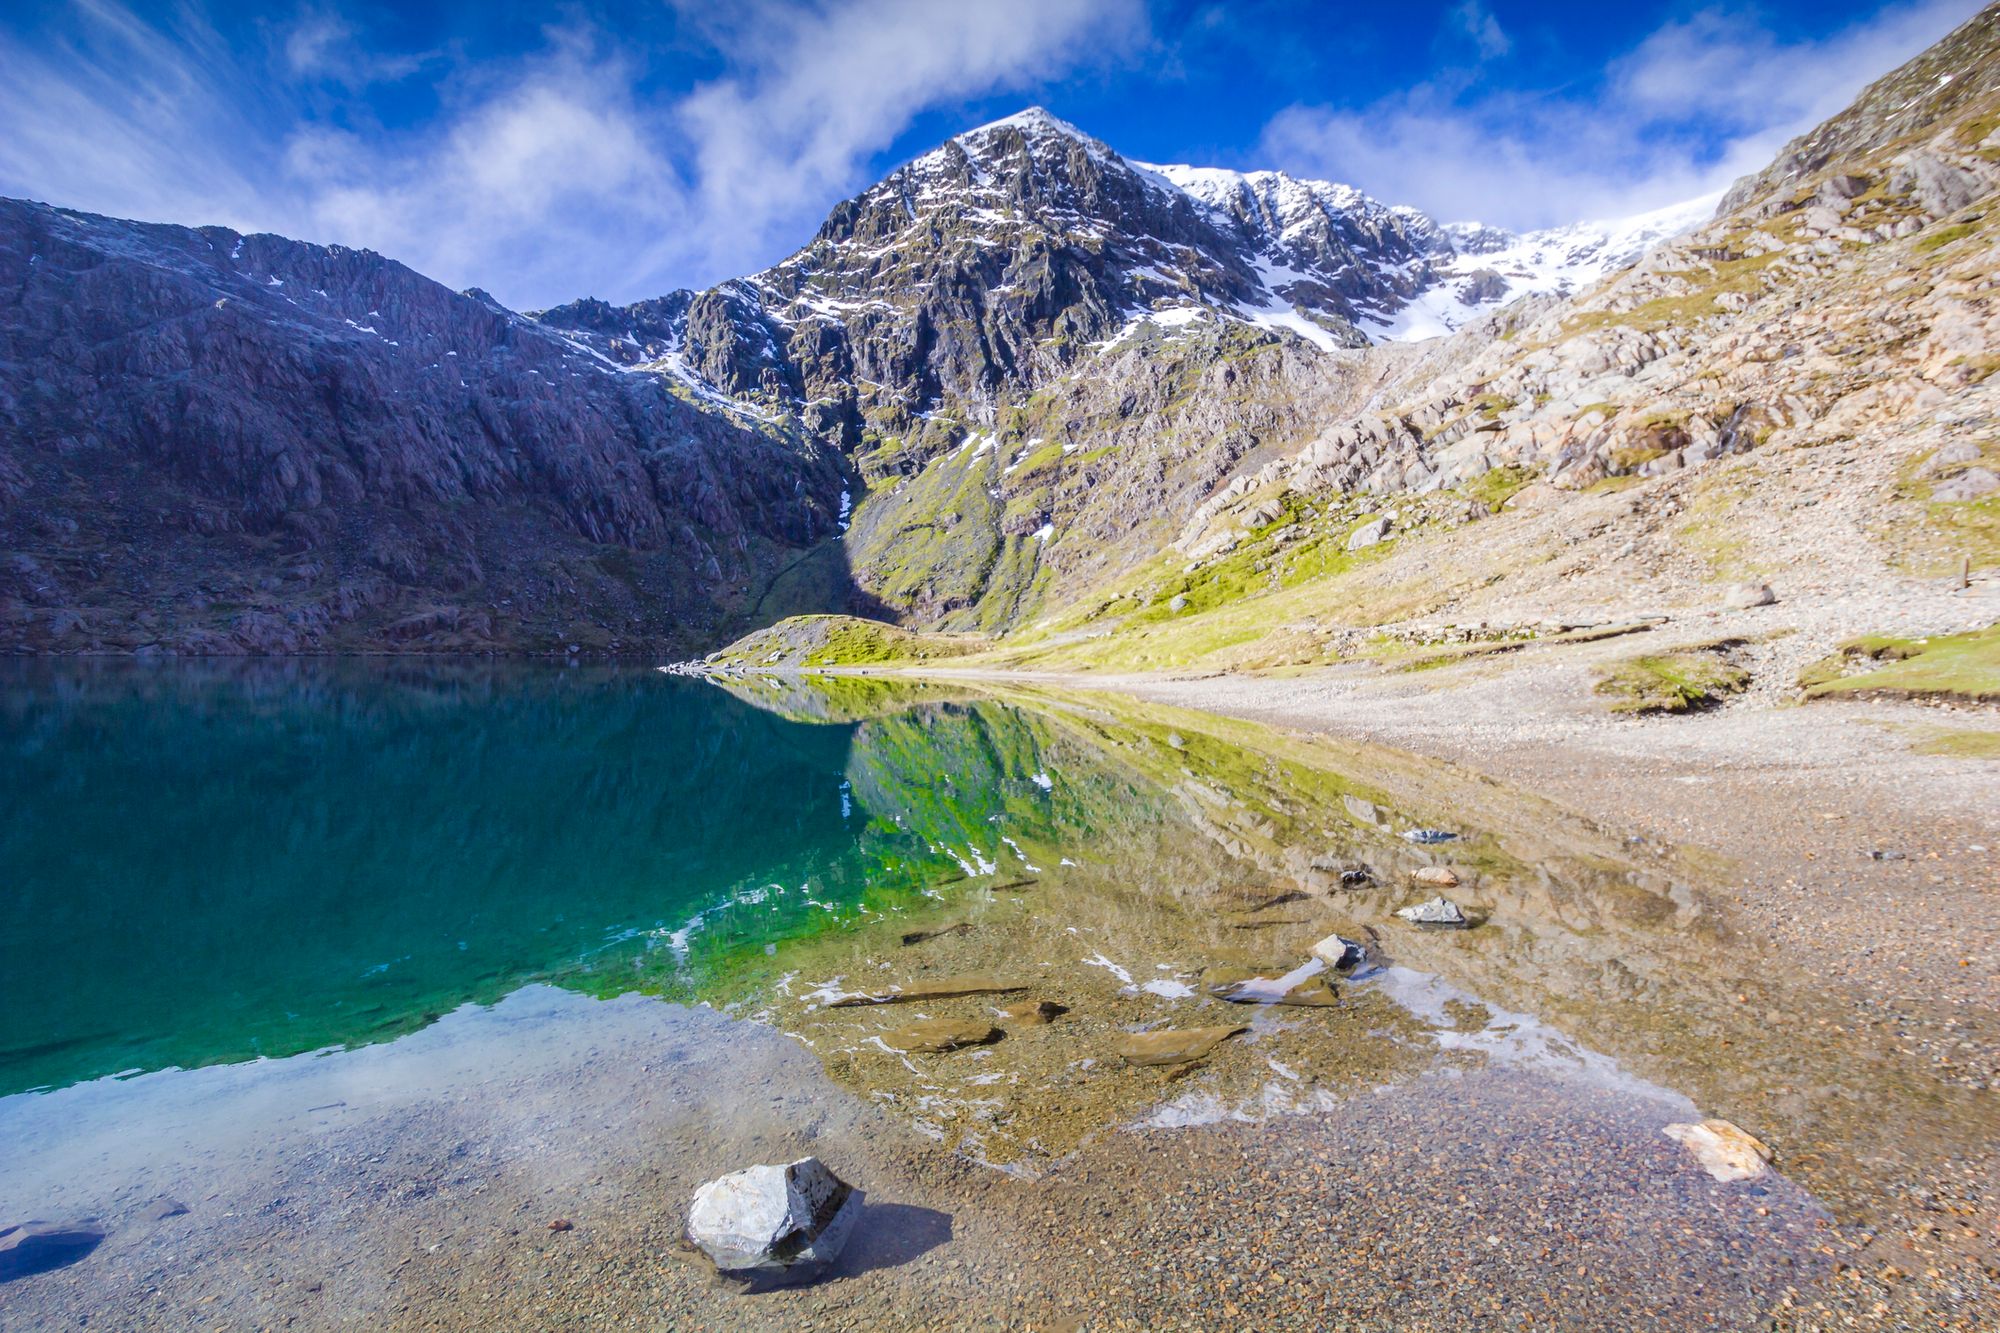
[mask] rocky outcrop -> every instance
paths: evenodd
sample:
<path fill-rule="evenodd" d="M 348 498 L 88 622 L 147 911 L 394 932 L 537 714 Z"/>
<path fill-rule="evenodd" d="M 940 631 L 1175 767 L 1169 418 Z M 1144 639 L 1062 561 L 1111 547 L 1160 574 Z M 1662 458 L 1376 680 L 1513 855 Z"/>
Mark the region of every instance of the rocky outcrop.
<path fill-rule="evenodd" d="M 373 253 L 230 232 L 121 222 L 17 201 L 0 201 L 0 480 L 10 499 L 0 517 L 0 649 L 156 648 L 186 652 L 314 651 L 337 647 L 606 647 L 709 642 L 733 623 L 779 563 L 833 531 L 841 482 L 837 462 L 813 441 L 680 398 L 661 377 L 634 374 L 475 293 L 460 295 Z"/>

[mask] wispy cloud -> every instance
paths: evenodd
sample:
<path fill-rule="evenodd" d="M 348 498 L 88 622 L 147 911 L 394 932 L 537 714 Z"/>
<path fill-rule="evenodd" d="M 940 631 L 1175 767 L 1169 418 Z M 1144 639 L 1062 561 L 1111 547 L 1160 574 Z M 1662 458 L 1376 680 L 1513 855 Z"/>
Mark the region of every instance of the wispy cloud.
<path fill-rule="evenodd" d="M 830 202 L 865 183 L 867 165 L 924 111 L 1033 85 L 1144 41 L 1142 0 L 834 0 L 803 6 L 767 0 L 719 11 L 684 1 L 683 21 L 713 41 L 721 75 L 662 97 L 649 93 L 649 50 L 582 20 L 548 29 L 538 50 L 476 65 L 435 54 L 377 50 L 339 13 L 314 9 L 281 28 L 263 51 L 231 48 L 195 9 L 152 20 L 109 0 L 79 0 L 71 25 L 52 41 L 0 37 L 0 191 L 113 214 L 258 229 L 375 248 L 455 285 L 486 285 L 512 304 L 541 305 L 588 292 L 629 300 L 686 281 L 707 282 L 769 262 L 814 229 Z M 440 113 L 409 129 L 382 129 L 358 92 L 423 73 L 437 92 Z M 328 90 L 348 95 L 325 115 Z"/>
<path fill-rule="evenodd" d="M 1512 49 L 1512 42 L 1488 7 L 1479 0 L 1464 0 L 1449 12 L 1448 25 L 1459 36 L 1470 43 L 1481 59 L 1490 60 L 1505 56 Z"/>
<path fill-rule="evenodd" d="M 1869 18 L 1820 40 L 1783 41 L 1744 11 L 1705 10 L 1660 27 L 1619 58 L 1586 91 L 1487 91 L 1481 81 L 1446 77 L 1359 109 L 1301 105 L 1282 110 L 1267 126 L 1261 148 L 1268 161 L 1296 173 L 1340 179 L 1393 202 L 1414 204 L 1438 215 L 1526 227 L 1630 214 L 1710 193 L 1768 162 L 1785 140 L 1841 109 L 1867 83 L 1923 49 L 1978 9 L 1977 0 L 1915 0 L 1886 7 Z M 1491 15 L 1469 3 L 1447 16 L 1450 31 L 1489 58 L 1506 54 L 1508 38 L 1494 23 L 1491 40 L 1479 40 Z"/>

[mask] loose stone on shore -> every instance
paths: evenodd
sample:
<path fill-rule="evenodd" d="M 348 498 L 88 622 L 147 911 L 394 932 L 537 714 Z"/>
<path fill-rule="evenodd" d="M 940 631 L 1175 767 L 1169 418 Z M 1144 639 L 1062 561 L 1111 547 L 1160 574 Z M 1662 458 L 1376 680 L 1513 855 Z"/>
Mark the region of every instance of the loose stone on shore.
<path fill-rule="evenodd" d="M 848 1240 L 860 1215 L 863 1192 L 842 1181 L 817 1158 L 808 1157 L 783 1165 L 759 1165 L 727 1174 L 698 1188 L 689 1211 L 687 1236 L 724 1274 L 808 1276 L 832 1264 Z"/>

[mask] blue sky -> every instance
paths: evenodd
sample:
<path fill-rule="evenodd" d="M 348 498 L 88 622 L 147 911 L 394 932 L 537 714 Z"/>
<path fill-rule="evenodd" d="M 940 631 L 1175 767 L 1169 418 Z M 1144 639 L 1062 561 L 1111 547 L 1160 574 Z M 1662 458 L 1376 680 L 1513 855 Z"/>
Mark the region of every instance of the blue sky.
<path fill-rule="evenodd" d="M 126 6 L 114 0 L 9 0 L 0 17 L 0 192 L 126 217 L 225 225 L 376 248 L 456 287 L 480 285 L 521 309 L 589 294 L 623 302 L 769 265 L 809 238 L 830 205 L 952 134 L 1038 102 L 1140 160 L 1280 169 L 1349 182 L 1389 202 L 1417 204 L 1442 217 L 1528 227 L 1643 211 L 1718 189 L 1977 10 L 1977 0 L 1788 0 L 1756 7 L 1675 3 L 1517 3 L 1507 0 L 1348 4 L 1327 0 L 676 0 L 531 8 L 489 3 Z"/>

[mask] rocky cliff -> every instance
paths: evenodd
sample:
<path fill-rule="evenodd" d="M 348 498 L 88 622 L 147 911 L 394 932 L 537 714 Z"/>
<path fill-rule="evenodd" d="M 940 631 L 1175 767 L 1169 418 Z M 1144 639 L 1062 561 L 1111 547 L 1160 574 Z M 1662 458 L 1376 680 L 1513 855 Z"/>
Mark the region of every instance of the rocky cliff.
<path fill-rule="evenodd" d="M 122 222 L 14 200 L 0 205 L 0 649 L 292 652 L 361 647 L 553 650 L 696 646 L 738 626 L 776 570 L 834 530 L 841 486 L 838 462 L 817 442 L 623 369 L 475 293 L 458 295 L 380 255 L 259 235 Z"/>

